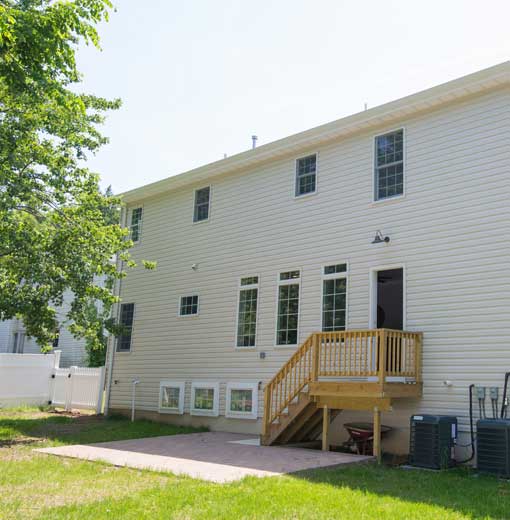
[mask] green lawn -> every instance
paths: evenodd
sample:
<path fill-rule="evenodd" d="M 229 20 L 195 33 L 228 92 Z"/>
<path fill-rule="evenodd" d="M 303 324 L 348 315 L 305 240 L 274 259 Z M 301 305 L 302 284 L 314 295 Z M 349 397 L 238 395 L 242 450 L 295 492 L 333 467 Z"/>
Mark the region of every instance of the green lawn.
<path fill-rule="evenodd" d="M 510 519 L 510 484 L 464 470 L 458 470 L 440 473 L 369 466 L 354 466 L 343 469 L 309 472 L 296 476 L 263 479 L 249 478 L 233 484 L 219 485 L 166 474 L 115 467 L 104 464 L 61 458 L 34 453 L 31 448 L 59 444 L 92 442 L 148 436 L 184 433 L 191 430 L 143 421 L 133 423 L 117 417 L 105 420 L 83 417 L 73 418 L 36 410 L 0 411 L 0 519 L 141 519 L 214 519 L 218 518 L 311 519 L 445 519 Z"/>

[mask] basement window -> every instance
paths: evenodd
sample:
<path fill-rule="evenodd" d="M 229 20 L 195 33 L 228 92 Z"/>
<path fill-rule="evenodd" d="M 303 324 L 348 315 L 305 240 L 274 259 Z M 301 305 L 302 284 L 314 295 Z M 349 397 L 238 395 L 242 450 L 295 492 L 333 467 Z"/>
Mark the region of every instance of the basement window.
<path fill-rule="evenodd" d="M 219 416 L 219 383 L 196 383 L 192 383 L 191 402 L 191 415 L 214 416 Z"/>
<path fill-rule="evenodd" d="M 160 386 L 159 413 L 183 414 L 184 410 L 184 406 L 185 382 L 161 381 Z"/>
<path fill-rule="evenodd" d="M 226 408 L 225 416 L 233 418 L 257 419 L 258 405 L 258 383 L 227 383 Z"/>

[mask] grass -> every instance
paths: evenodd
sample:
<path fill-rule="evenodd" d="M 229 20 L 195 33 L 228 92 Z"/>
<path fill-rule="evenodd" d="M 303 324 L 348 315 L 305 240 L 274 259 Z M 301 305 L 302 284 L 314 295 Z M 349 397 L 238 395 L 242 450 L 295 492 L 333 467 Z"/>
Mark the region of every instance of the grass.
<path fill-rule="evenodd" d="M 510 484 L 464 469 L 440 473 L 373 466 L 353 466 L 341 469 L 308 472 L 298 475 L 264 479 L 248 478 L 236 483 L 220 485 L 167 474 L 116 467 L 104 464 L 48 456 L 32 452 L 33 447 L 112 440 L 187 432 L 191 430 L 145 421 L 132 423 L 121 418 L 102 420 L 92 417 L 70 417 L 37 410 L 0 411 L 0 519 L 7 519 L 208 519 L 300 519 L 418 519 L 423 520 L 510 519 Z"/>

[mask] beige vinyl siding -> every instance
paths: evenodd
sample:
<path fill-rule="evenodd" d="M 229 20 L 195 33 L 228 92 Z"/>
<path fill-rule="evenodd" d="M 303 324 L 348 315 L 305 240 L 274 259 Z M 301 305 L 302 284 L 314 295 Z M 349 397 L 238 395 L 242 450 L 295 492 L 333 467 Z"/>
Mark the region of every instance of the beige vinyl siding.
<path fill-rule="evenodd" d="M 131 250 L 135 259 L 157 260 L 157 270 L 150 272 L 138 266 L 122 283 L 122 301 L 136 303 L 131 353 L 115 353 L 111 408 L 129 408 L 132 378 L 142 380 L 137 389 L 137 408 L 157 411 L 160 380 L 219 381 L 223 389 L 228 381 L 268 381 L 295 349 L 275 346 L 277 279 L 278 272 L 301 268 L 299 342 L 321 327 L 321 265 L 342 262 L 349 263 L 347 328 L 369 327 L 369 272 L 372 267 L 404 264 L 406 281 L 406 329 L 424 332 L 424 397 L 419 401 L 409 401 L 384 416 L 406 427 L 410 413 L 421 412 L 456 414 L 466 424 L 468 384 L 500 385 L 504 371 L 510 369 L 510 278 L 508 271 L 510 232 L 508 205 L 510 191 L 510 91 L 506 88 L 481 95 L 320 147 L 303 148 L 292 155 L 250 169 L 212 178 L 210 221 L 193 226 L 193 193 L 203 182 L 144 200 L 144 222 L 141 242 Z M 373 203 L 373 162 L 374 136 L 401 127 L 405 128 L 405 197 Z M 240 276 L 260 275 L 256 349 L 235 348 L 236 318 Z M 318 155 L 317 195 L 295 199 L 295 159 L 317 151 Z M 179 296 L 193 293 L 200 294 L 200 315 L 192 319 L 178 319 Z M 392 238 L 389 246 L 370 244 L 377 229 Z M 224 414 L 225 398 L 220 394 L 220 415 Z M 264 402 L 259 392 L 259 417 Z M 454 383 L 448 388 L 442 384 L 447 379 Z"/>

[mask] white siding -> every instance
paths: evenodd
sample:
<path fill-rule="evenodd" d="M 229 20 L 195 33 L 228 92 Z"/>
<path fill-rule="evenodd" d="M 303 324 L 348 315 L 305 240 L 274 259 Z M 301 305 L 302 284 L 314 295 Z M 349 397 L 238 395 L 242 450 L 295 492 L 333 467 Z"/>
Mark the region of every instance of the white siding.
<path fill-rule="evenodd" d="M 0 321 L 0 353 L 7 353 L 10 351 L 11 327 L 11 323 L 10 319 L 5 321 Z"/>
<path fill-rule="evenodd" d="M 61 352 L 60 367 L 79 366 L 86 366 L 86 358 L 85 341 L 80 339 L 75 339 L 65 326 L 61 326 L 60 335 L 58 348 Z M 13 344 L 13 336 L 15 332 L 25 330 L 22 322 L 16 319 L 13 319 L 0 322 L 0 352 L 12 352 Z M 41 351 L 39 344 L 33 338 L 25 337 L 24 344 L 23 353 L 30 354 L 39 354 Z M 65 315 L 68 311 L 71 300 L 71 293 L 66 293 L 64 297 L 63 305 L 57 310 L 59 319 L 61 322 L 65 321 Z"/>
<path fill-rule="evenodd" d="M 156 260 L 159 266 L 152 272 L 137 267 L 122 283 L 122 301 L 136 303 L 132 352 L 115 354 L 111 400 L 112 408 L 130 407 L 130 382 L 135 376 L 142 380 L 136 391 L 139 409 L 156 411 L 160 379 L 193 381 L 214 380 L 225 384 L 229 381 L 267 381 L 295 349 L 275 346 L 276 281 L 278 272 L 292 268 L 302 269 L 299 342 L 321 327 L 321 266 L 330 262 L 349 262 L 348 329 L 369 327 L 369 270 L 374 267 L 405 263 L 406 283 L 406 329 L 424 332 L 424 399 L 396 406 L 400 426 L 406 426 L 411 412 L 451 413 L 466 419 L 468 384 L 500 385 L 504 371 L 510 369 L 510 278 L 508 274 L 510 235 L 508 204 L 510 193 L 510 91 L 506 89 L 496 91 L 361 134 L 322 147 L 301 150 L 294 155 L 241 172 L 212 178 L 210 221 L 193 225 L 193 185 L 143 201 L 143 229 L 140 243 L 132 249 L 135 260 Z M 406 137 L 405 198 L 373 204 L 373 135 L 404 126 Z M 239 276 L 260 275 L 257 349 L 234 349 Z M 294 198 L 295 157 L 318 152 L 318 194 L 298 199 Z M 200 295 L 200 316 L 192 318 L 177 318 L 179 296 L 196 292 Z M 370 244 L 377 229 L 392 238 L 388 247 Z M 442 384 L 447 378 L 454 383 L 449 389 Z M 224 398 L 222 394 L 219 413 L 224 414 Z M 259 416 L 263 400 L 260 394 Z"/>

